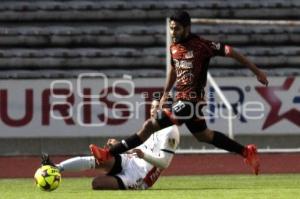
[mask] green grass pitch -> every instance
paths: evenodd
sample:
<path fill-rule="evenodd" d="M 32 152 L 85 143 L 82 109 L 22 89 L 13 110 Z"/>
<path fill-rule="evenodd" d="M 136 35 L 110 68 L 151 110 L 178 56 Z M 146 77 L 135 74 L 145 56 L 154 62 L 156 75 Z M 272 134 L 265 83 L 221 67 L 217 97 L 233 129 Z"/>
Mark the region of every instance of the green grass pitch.
<path fill-rule="evenodd" d="M 35 185 L 33 179 L 0 179 L 0 198 L 7 199 L 51 199 L 55 198 L 70 199 L 145 199 L 231 199 L 295 199 L 300 198 L 300 174 L 290 174 L 288 175 L 262 175 L 258 176 L 248 175 L 214 175 L 161 177 L 157 183 L 150 189 L 145 191 L 92 191 L 90 185 L 92 178 L 63 178 L 60 187 L 56 190 L 52 192 L 45 192 L 38 189 Z"/>

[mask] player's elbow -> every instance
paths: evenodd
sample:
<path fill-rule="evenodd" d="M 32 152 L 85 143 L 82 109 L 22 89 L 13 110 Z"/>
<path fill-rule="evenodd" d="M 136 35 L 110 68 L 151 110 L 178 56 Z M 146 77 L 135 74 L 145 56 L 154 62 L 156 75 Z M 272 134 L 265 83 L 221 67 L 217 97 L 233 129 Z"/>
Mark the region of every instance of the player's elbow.
<path fill-rule="evenodd" d="M 162 153 L 160 157 L 154 156 L 152 154 L 144 153 L 144 155 L 143 159 L 154 166 L 160 168 L 160 169 L 164 169 L 168 167 L 169 166 L 173 156 L 171 155 L 169 156 L 168 154 L 166 157 L 166 155 Z"/>
<path fill-rule="evenodd" d="M 157 167 L 161 169 L 165 169 L 169 167 L 171 161 L 167 160 L 163 160 L 159 162 L 160 163 L 156 165 Z"/>
<path fill-rule="evenodd" d="M 165 169 L 169 167 L 169 164 L 167 163 L 162 163 L 159 165 L 156 166 L 161 169 Z"/>

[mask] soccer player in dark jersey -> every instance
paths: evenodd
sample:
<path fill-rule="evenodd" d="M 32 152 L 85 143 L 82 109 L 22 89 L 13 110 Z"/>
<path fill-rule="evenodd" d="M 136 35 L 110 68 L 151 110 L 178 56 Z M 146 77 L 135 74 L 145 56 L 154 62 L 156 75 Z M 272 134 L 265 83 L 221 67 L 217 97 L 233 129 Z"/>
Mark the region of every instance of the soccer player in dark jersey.
<path fill-rule="evenodd" d="M 172 112 L 165 110 L 160 111 L 156 119 L 148 119 L 137 133 L 123 140 L 109 149 L 100 148 L 92 144 L 90 147 L 92 153 L 98 161 L 102 161 L 133 148 L 141 144 L 154 132 L 175 124 L 180 125 L 184 123 L 197 140 L 208 143 L 225 150 L 236 153 L 244 157 L 245 162 L 251 166 L 256 176 L 259 171 L 259 160 L 256 147 L 254 144 L 244 146 L 231 139 L 222 133 L 208 128 L 201 110 L 204 103 L 204 87 L 206 86 L 208 65 L 211 58 L 215 56 L 224 56 L 232 58 L 236 60 L 250 69 L 255 74 L 258 81 L 267 86 L 268 82 L 266 75 L 244 56 L 236 51 L 231 46 L 216 42 L 209 41 L 191 33 L 191 19 L 187 12 L 184 11 L 176 13 L 170 17 L 170 32 L 172 39 L 172 43 L 170 47 L 171 59 L 171 66 L 168 72 L 164 89 L 164 93 L 159 104 L 163 105 L 166 101 L 168 94 L 176 81 L 176 101 L 173 106 Z"/>

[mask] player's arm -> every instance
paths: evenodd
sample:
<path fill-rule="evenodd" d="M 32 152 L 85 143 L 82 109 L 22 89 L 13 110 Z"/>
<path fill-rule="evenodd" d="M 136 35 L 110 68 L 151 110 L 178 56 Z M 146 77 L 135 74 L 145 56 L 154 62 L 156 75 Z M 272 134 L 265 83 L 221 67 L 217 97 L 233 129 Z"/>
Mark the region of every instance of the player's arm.
<path fill-rule="evenodd" d="M 109 148 L 116 144 L 120 143 L 119 142 L 117 139 L 111 138 L 109 140 L 108 138 L 106 145 L 103 147 L 108 147 Z"/>
<path fill-rule="evenodd" d="M 109 148 L 113 146 L 114 145 L 119 144 L 117 143 L 121 142 L 113 138 L 112 138 L 108 139 L 108 140 L 105 146 L 103 147 Z M 135 152 L 131 150 L 133 149 L 126 151 L 126 153 L 131 154 Z"/>
<path fill-rule="evenodd" d="M 133 149 L 132 151 L 140 158 L 141 158 L 148 162 L 154 166 L 164 169 L 168 167 L 169 166 L 174 155 L 174 153 L 173 151 L 161 150 L 159 156 L 155 155 L 154 154 L 149 152 L 145 152 L 140 149 Z"/>
<path fill-rule="evenodd" d="M 268 80 L 266 74 L 262 71 L 253 63 L 242 54 L 233 49 L 231 46 L 225 45 L 225 56 L 230 57 L 249 68 L 256 76 L 258 81 L 267 86 L 268 84 Z"/>
<path fill-rule="evenodd" d="M 174 66 L 170 66 L 172 67 L 169 67 L 167 74 L 164 90 L 163 95 L 161 98 L 160 103 L 160 107 L 162 107 L 166 102 L 168 98 L 170 90 L 171 90 L 176 80 L 176 72 Z"/>
<path fill-rule="evenodd" d="M 154 153 L 143 151 L 139 149 L 138 148 L 135 152 L 138 157 L 143 159 L 153 165 L 160 168 L 167 168 L 170 164 L 175 153 L 175 151 L 179 143 L 179 133 L 177 127 L 173 127 L 171 131 L 169 131 L 168 135 L 160 144 L 160 153 L 157 155 L 152 154 Z"/>

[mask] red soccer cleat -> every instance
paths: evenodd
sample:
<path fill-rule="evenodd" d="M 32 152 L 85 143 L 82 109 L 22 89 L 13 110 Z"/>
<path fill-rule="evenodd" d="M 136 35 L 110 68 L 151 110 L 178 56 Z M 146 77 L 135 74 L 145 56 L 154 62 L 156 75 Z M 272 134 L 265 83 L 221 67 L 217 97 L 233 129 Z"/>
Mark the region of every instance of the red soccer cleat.
<path fill-rule="evenodd" d="M 257 152 L 257 147 L 253 144 L 249 144 L 251 145 L 247 145 L 245 148 L 246 155 L 244 161 L 247 164 L 252 167 L 253 171 L 256 175 L 258 175 L 260 166 L 259 159 Z"/>
<path fill-rule="evenodd" d="M 89 148 L 90 148 L 91 153 L 95 158 L 98 164 L 104 161 L 110 160 L 111 156 L 107 148 L 101 148 L 93 144 L 90 144 Z"/>

